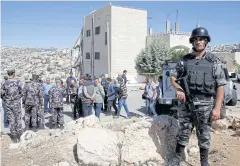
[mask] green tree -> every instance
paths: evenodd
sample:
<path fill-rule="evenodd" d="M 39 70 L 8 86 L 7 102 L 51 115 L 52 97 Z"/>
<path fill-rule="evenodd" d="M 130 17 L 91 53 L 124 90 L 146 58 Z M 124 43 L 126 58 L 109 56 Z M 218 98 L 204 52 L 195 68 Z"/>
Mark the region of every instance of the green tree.
<path fill-rule="evenodd" d="M 139 53 L 135 60 L 135 67 L 139 74 L 156 75 L 158 75 L 162 73 L 162 67 L 163 63 L 167 60 L 170 60 L 171 58 L 170 50 L 163 44 L 159 38 L 153 38 L 153 40 L 151 44 L 149 45 Z"/>
<path fill-rule="evenodd" d="M 171 60 L 173 61 L 177 61 L 183 56 L 187 54 L 188 54 L 190 49 L 189 48 L 185 46 L 179 45 L 180 46 L 176 46 L 172 48 L 171 49 Z"/>

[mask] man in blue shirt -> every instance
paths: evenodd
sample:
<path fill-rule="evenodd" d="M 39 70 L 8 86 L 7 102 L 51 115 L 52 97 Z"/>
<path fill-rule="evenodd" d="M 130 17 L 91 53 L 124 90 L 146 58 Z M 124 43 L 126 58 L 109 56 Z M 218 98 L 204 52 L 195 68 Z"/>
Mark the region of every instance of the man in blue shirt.
<path fill-rule="evenodd" d="M 44 112 L 46 113 L 50 112 L 49 109 L 49 105 L 48 107 L 49 101 L 49 93 L 48 93 L 51 87 L 53 86 L 50 82 L 50 78 L 47 78 L 45 83 L 43 85 L 44 101 Z"/>

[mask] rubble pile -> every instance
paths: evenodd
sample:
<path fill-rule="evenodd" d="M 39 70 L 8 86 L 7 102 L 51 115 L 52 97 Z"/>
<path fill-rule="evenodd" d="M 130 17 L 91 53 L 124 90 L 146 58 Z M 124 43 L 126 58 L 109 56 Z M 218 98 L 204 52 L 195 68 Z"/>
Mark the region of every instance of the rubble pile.
<path fill-rule="evenodd" d="M 176 138 L 178 131 L 178 121 L 170 116 L 163 115 L 152 118 L 143 117 L 134 122 L 130 123 L 128 122 L 132 120 L 124 120 L 118 125 L 114 127 L 108 123 L 100 123 L 99 119 L 93 115 L 88 117 L 69 122 L 65 126 L 63 130 L 58 129 L 56 130 L 48 129 L 44 130 L 40 130 L 36 133 L 31 131 L 27 131 L 22 135 L 20 143 L 8 148 L 11 150 L 17 152 L 17 149 L 23 152 L 28 160 L 21 160 L 26 163 L 20 163 L 23 165 L 27 163 L 37 166 L 47 165 L 54 166 L 76 166 L 80 165 L 111 166 L 166 166 L 173 158 L 176 146 Z M 199 161 L 199 152 L 198 143 L 195 130 L 193 130 L 193 135 L 185 152 L 187 162 L 195 163 Z M 226 130 L 230 127 L 232 127 L 233 131 L 239 132 L 240 119 L 233 117 L 227 117 L 225 120 L 214 122 L 215 126 L 213 131 L 219 131 Z M 39 155 L 40 150 L 43 154 Z"/>
<path fill-rule="evenodd" d="M 23 81 L 24 81 L 25 78 L 31 78 L 31 73 L 39 74 L 43 80 L 45 78 L 48 76 L 53 80 L 56 76 L 63 78 L 66 78 L 70 70 L 71 66 L 71 56 L 68 49 L 54 49 L 56 48 L 48 49 L 36 48 L 14 47 L 8 47 L 2 46 L 1 49 L 1 72 L 2 78 L 5 74 L 6 76 L 6 70 L 10 67 L 14 67 L 16 71 L 16 77 Z M 73 62 L 74 60 L 74 56 L 72 60 Z"/>

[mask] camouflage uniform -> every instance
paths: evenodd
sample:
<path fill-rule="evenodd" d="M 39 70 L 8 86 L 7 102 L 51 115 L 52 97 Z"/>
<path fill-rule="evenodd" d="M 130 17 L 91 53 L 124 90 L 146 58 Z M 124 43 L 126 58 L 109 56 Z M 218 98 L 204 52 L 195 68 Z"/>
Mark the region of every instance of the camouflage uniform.
<path fill-rule="evenodd" d="M 52 110 L 52 125 L 56 127 L 58 122 L 61 125 L 65 124 L 64 123 L 64 118 L 62 113 L 63 111 L 63 98 L 66 94 L 66 89 L 64 87 L 58 86 L 53 86 L 49 91 L 49 99 L 50 107 Z"/>
<path fill-rule="evenodd" d="M 9 126 L 10 132 L 13 138 L 15 139 L 18 137 L 19 140 L 22 133 L 22 124 L 21 120 L 22 114 L 21 106 L 22 88 L 22 84 L 19 79 L 11 78 L 7 79 L 2 86 L 1 91 L 1 96 L 3 100 L 6 104 L 6 110 L 7 118 L 9 122 Z M 15 70 L 14 70 L 10 72 L 15 72 Z"/>
<path fill-rule="evenodd" d="M 40 128 L 44 128 L 45 120 L 44 114 L 43 101 L 43 85 L 40 83 L 38 83 L 40 94 L 41 94 L 38 101 L 37 117 L 38 127 Z"/>
<path fill-rule="evenodd" d="M 37 126 L 37 116 L 39 111 L 39 107 L 42 107 L 43 103 L 43 92 L 41 87 L 39 83 L 35 81 L 32 81 L 24 86 L 23 95 L 23 104 L 25 108 L 25 121 L 26 129 L 28 129 L 30 124 L 30 117 L 31 119 L 32 125 L 35 129 Z"/>
<path fill-rule="evenodd" d="M 196 91 L 191 88 L 191 75 L 188 83 L 190 88 L 190 90 L 194 100 L 207 103 L 203 105 L 195 105 L 196 110 L 191 110 L 187 109 L 184 103 L 181 103 L 178 110 L 179 116 L 179 123 L 180 129 L 177 140 L 178 144 L 185 146 L 188 144 L 190 136 L 194 126 L 196 127 L 196 132 L 198 140 L 198 144 L 201 149 L 209 149 L 211 136 L 210 137 L 211 117 L 212 110 L 214 106 L 214 100 L 216 93 L 211 95 L 207 95 L 202 98 L 195 94 Z M 221 61 L 211 53 L 208 52 L 200 59 L 210 61 L 210 65 L 212 62 L 212 72 L 212 78 L 214 82 L 215 87 L 212 87 L 213 91 L 215 91 L 216 87 L 225 85 L 226 83 L 225 77 Z M 177 64 L 176 68 L 171 71 L 171 75 L 179 78 L 187 74 L 189 79 L 190 72 L 189 76 L 187 73 L 185 64 L 188 63 L 185 61 L 191 61 L 191 59 L 195 59 L 192 54 L 188 54 L 181 59 Z M 201 83 L 207 84 L 208 83 L 202 80 L 207 80 L 204 75 L 202 79 L 200 76 L 195 79 L 196 84 Z M 192 74 L 196 71 L 192 68 Z M 201 87 L 196 86 L 196 90 L 198 88 L 201 89 Z M 200 70 L 197 71 L 201 72 Z M 202 95 L 204 94 L 199 93 Z"/>

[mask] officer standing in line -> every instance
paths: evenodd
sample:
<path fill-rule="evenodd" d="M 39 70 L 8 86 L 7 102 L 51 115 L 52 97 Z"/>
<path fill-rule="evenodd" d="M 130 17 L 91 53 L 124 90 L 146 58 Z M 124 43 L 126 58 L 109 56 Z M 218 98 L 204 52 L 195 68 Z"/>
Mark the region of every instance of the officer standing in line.
<path fill-rule="evenodd" d="M 4 116 L 4 128 L 7 128 L 8 126 L 8 122 L 6 112 L 6 105 L 4 101 L 2 99 L 2 105 Z M 8 76 L 4 76 L 4 80 L 1 84 L 1 88 L 2 87 L 4 83 L 8 78 Z"/>
<path fill-rule="evenodd" d="M 41 87 L 39 83 L 38 82 L 38 75 L 33 74 L 32 77 L 32 81 L 25 86 L 24 85 L 23 96 L 22 102 L 25 109 L 25 126 L 27 131 L 29 129 L 30 121 L 30 117 L 31 119 L 33 130 L 34 131 L 36 132 L 37 128 L 38 114 L 40 108 L 39 107 L 43 105 L 43 92 Z"/>
<path fill-rule="evenodd" d="M 63 106 L 63 97 L 67 95 L 67 91 L 66 90 L 62 85 L 60 78 L 57 78 L 55 79 L 56 85 L 52 87 L 49 91 L 49 99 L 50 107 L 52 110 L 52 126 L 55 130 L 60 124 L 60 129 L 62 129 L 64 128 L 63 124 L 64 126 Z"/>
<path fill-rule="evenodd" d="M 16 143 L 20 141 L 20 138 L 22 134 L 22 124 L 21 120 L 22 114 L 21 105 L 22 89 L 22 85 L 21 81 L 15 78 L 15 69 L 9 69 L 8 71 L 7 69 L 8 78 L 9 79 L 5 81 L 1 89 L 1 97 L 5 103 L 6 104 L 6 108 L 7 118 L 9 122 L 9 127 L 13 143 Z"/>
<path fill-rule="evenodd" d="M 39 90 L 40 93 L 37 99 L 38 103 L 37 116 L 37 123 L 38 129 L 42 129 L 46 128 L 44 126 L 45 122 L 44 111 L 44 95 L 43 91 L 44 91 L 43 85 L 43 81 L 39 79 L 41 78 L 38 75 L 37 77 L 37 83 Z"/>
<path fill-rule="evenodd" d="M 179 116 L 179 124 L 180 128 L 177 141 L 176 152 L 177 156 L 172 160 L 174 166 L 180 165 L 181 160 L 185 160 L 184 150 L 188 143 L 193 127 L 196 127 L 196 132 L 198 140 L 198 145 L 200 149 L 200 156 L 201 166 L 209 166 L 208 159 L 208 154 L 210 146 L 210 141 L 211 137 L 210 135 L 211 121 L 220 119 L 220 112 L 224 96 L 224 86 L 226 83 L 225 75 L 223 70 L 221 61 L 213 54 L 209 52 L 206 52 L 206 47 L 208 43 L 211 39 L 206 28 L 201 27 L 197 27 L 192 31 L 191 36 L 189 40 L 193 47 L 193 52 L 183 56 L 181 60 L 177 64 L 176 69 L 171 71 L 171 83 L 176 90 L 176 95 L 181 103 L 178 110 Z M 182 82 L 178 84 L 175 79 L 184 78 L 187 78 L 187 83 L 190 90 L 190 93 L 194 102 L 194 107 L 188 107 L 189 105 L 185 102 L 189 99 L 185 94 L 185 90 Z"/>

